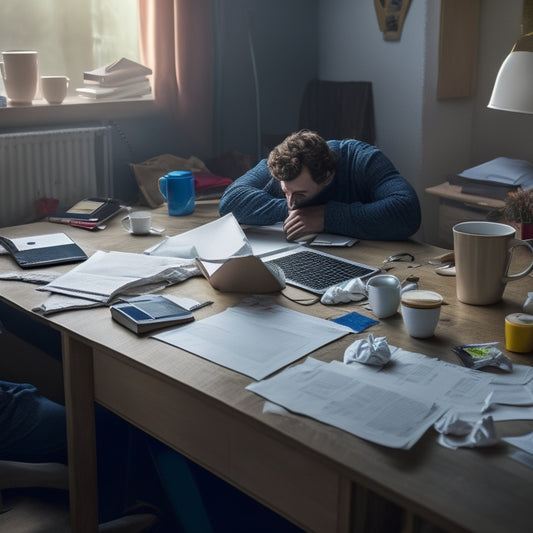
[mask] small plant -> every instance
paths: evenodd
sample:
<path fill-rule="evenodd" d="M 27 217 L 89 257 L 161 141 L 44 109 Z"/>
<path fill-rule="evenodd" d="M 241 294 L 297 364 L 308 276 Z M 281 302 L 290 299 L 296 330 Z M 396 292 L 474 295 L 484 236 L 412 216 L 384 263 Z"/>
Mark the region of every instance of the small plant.
<path fill-rule="evenodd" d="M 503 213 L 506 219 L 509 221 L 524 223 L 533 223 L 533 189 L 527 190 L 519 190 L 508 193 L 505 199 L 505 204 Z"/>

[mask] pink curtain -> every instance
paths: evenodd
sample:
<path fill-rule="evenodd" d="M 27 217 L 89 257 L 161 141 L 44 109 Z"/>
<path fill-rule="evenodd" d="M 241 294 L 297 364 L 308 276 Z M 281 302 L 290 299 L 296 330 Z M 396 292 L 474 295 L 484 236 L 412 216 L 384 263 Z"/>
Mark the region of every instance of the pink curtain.
<path fill-rule="evenodd" d="M 178 129 L 187 139 L 187 144 L 195 154 L 211 154 L 213 133 L 213 45 L 212 4 L 211 0 L 139 0 L 139 15 L 141 50 L 141 61 L 153 70 L 153 90 L 157 107 L 175 118 Z"/>

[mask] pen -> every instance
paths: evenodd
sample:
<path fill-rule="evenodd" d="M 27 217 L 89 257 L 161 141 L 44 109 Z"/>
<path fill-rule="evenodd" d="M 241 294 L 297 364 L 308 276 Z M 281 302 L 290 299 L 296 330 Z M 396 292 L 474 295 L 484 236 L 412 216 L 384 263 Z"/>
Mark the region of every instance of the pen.
<path fill-rule="evenodd" d="M 98 224 L 95 222 L 91 222 L 75 220 L 70 220 L 70 221 L 66 223 L 68 224 L 75 227 L 89 228 L 90 229 L 95 228 Z"/>
<path fill-rule="evenodd" d="M 195 305 L 188 309 L 191 311 L 191 312 L 206 306 L 213 304 L 213 302 L 211 301 L 205 301 Z"/>
<path fill-rule="evenodd" d="M 77 222 L 98 222 L 99 218 L 93 218 L 81 219 L 66 217 L 61 217 L 49 216 L 47 221 L 68 224 L 72 221 Z"/>
<path fill-rule="evenodd" d="M 69 225 L 76 227 L 89 228 L 91 229 L 99 225 L 96 219 L 79 220 L 64 218 L 49 218 L 48 221 L 53 223 L 57 223 Z"/>

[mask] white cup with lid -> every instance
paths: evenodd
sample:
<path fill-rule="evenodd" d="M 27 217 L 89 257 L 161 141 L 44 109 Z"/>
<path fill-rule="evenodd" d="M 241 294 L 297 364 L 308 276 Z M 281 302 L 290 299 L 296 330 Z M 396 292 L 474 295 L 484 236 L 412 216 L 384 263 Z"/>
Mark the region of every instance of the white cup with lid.
<path fill-rule="evenodd" d="M 403 293 L 401 299 L 401 311 L 404 324 L 409 335 L 416 338 L 428 338 L 433 336 L 439 321 L 443 297 L 439 294 L 433 291 L 423 290 L 411 290 Z"/>

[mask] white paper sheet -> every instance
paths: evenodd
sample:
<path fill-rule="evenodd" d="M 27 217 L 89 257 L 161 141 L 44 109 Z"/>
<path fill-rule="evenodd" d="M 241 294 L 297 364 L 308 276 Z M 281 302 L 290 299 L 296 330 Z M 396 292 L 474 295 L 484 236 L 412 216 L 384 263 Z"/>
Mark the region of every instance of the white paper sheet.
<path fill-rule="evenodd" d="M 269 226 L 244 226 L 244 232 L 255 256 L 259 257 L 263 257 L 269 254 L 299 247 L 301 244 L 297 242 L 290 242 L 286 239 L 282 223 Z"/>
<path fill-rule="evenodd" d="M 145 250 L 145 254 L 156 256 L 181 257 L 193 259 L 197 257 L 207 260 L 221 260 L 236 256 L 252 254 L 252 250 L 243 231 L 234 217 L 231 213 L 212 222 L 207 223 L 187 232 L 167 238 L 155 246 Z"/>
<path fill-rule="evenodd" d="M 498 389 L 498 397 L 510 402 L 517 397 L 516 385 L 509 385 L 509 394 L 505 395 L 505 386 L 493 384 L 494 374 L 473 370 L 391 346 L 392 359 L 389 364 L 382 368 L 358 364 L 345 365 L 337 360 L 327 364 L 309 358 L 304 364 L 292 367 L 268 379 L 249 385 L 248 389 L 291 411 L 309 416 L 381 445 L 409 449 L 441 415 L 449 410 L 467 413 L 474 422 L 481 418 L 484 401 L 492 390 Z M 494 420 L 504 420 L 506 416 L 515 417 L 519 411 L 522 418 L 530 418 L 532 407 L 496 405 L 489 411 Z M 518 395 L 519 404 L 524 405 L 523 395 Z"/>
<path fill-rule="evenodd" d="M 304 356 L 324 345 L 353 332 L 350 328 L 322 319 L 294 311 L 272 303 L 267 299 L 253 297 L 245 300 L 238 305 L 205 319 L 180 326 L 175 329 L 155 334 L 154 338 L 188 351 L 221 365 L 256 379 L 261 379 Z"/>
<path fill-rule="evenodd" d="M 357 239 L 335 234 L 323 233 L 318 234 L 311 241 L 293 242 L 287 241 L 283 228 L 282 222 L 267 226 L 244 226 L 244 232 L 252 248 L 254 255 L 261 257 L 293 248 L 306 244 L 314 246 L 326 246 L 349 247 L 356 243 Z"/>
<path fill-rule="evenodd" d="M 199 270 L 193 260 L 182 260 L 178 258 L 158 257 L 152 257 L 148 255 L 114 251 L 110 252 L 97 251 L 87 260 L 48 284 L 37 289 L 100 302 L 107 303 L 116 295 L 128 291 L 131 295 L 131 288 L 164 283 L 170 284 L 185 280 L 192 276 L 201 275 Z"/>
<path fill-rule="evenodd" d="M 251 384 L 246 388 L 291 411 L 306 415 L 373 442 L 391 447 L 409 449 L 444 412 L 444 408 L 416 396 L 408 389 L 400 393 L 395 390 L 375 384 L 367 380 L 369 373 L 364 377 L 358 375 L 357 369 L 363 366 L 324 363 L 309 357 L 304 363 L 287 369 L 272 378 Z"/>

